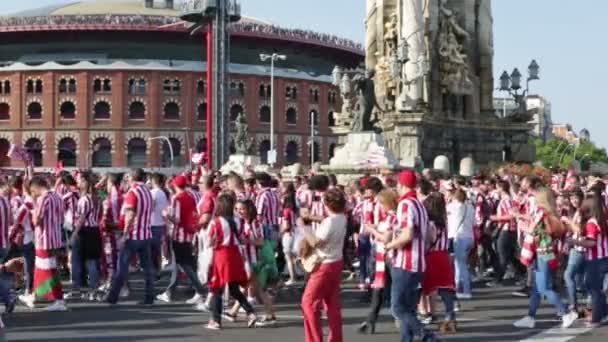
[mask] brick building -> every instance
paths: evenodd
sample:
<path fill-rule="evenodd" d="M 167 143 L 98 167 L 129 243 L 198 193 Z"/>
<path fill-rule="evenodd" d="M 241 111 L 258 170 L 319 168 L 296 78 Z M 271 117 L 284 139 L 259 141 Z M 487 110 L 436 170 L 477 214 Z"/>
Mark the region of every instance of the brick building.
<path fill-rule="evenodd" d="M 0 155 L 5 155 L 11 143 L 23 144 L 34 154 L 36 166 L 53 167 L 61 160 L 66 167 L 121 167 L 134 166 L 157 167 L 179 166 L 187 163 L 188 150 L 203 151 L 206 147 L 205 50 L 203 33 L 192 36 L 178 18 L 179 11 L 169 8 L 149 8 L 139 1 L 108 2 L 97 1 L 37 9 L 0 19 L 2 46 L 0 50 Z M 331 71 L 334 65 L 357 66 L 364 58 L 359 45 L 337 37 L 300 30 L 281 29 L 259 20 L 245 18 L 232 28 L 229 111 L 232 121 L 241 112 L 246 114 L 255 150 L 265 160 L 269 148 L 270 106 L 270 87 L 269 66 L 259 60 L 259 53 L 277 52 L 287 55 L 288 60 L 277 63 L 275 69 L 274 119 L 278 165 L 309 161 L 310 112 L 315 112 L 317 160 L 327 162 L 337 141 L 329 129 L 333 124 L 333 112 L 340 109 L 339 91 L 331 83 Z M 19 166 L 4 157 L 0 166 Z M 161 136 L 169 139 L 175 158 L 170 160 L 169 145 Z"/>

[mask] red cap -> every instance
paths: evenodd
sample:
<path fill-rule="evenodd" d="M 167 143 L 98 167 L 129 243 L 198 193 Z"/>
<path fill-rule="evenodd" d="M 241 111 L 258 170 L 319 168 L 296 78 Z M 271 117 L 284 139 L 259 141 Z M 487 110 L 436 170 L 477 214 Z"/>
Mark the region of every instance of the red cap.
<path fill-rule="evenodd" d="M 172 184 L 177 187 L 180 188 L 184 188 L 188 183 L 188 181 L 186 177 L 182 175 L 179 175 L 173 179 Z"/>
<path fill-rule="evenodd" d="M 399 184 L 408 188 L 412 189 L 416 187 L 417 179 L 416 175 L 413 171 L 409 170 L 405 170 L 400 173 L 398 178 Z"/>

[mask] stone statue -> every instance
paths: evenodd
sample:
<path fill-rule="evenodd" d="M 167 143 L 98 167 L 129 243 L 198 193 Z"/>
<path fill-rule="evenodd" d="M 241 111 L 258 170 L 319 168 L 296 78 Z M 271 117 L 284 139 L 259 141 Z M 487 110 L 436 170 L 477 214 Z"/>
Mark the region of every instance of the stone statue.
<path fill-rule="evenodd" d="M 246 155 L 250 153 L 252 145 L 252 140 L 248 134 L 248 127 L 244 113 L 239 113 L 237 117 L 235 123 L 236 129 L 235 146 L 237 155 L 238 154 Z"/>
<path fill-rule="evenodd" d="M 465 95 L 470 94 L 472 84 L 470 79 L 467 55 L 464 50 L 464 44 L 470 37 L 469 33 L 460 26 L 457 22 L 456 13 L 447 7 L 447 0 L 442 0 L 440 4 L 440 29 L 438 37 L 438 53 L 440 58 L 441 84 L 443 92 L 453 95 Z"/>
<path fill-rule="evenodd" d="M 375 72 L 372 70 L 367 70 L 364 78 L 360 75 L 355 76 L 355 87 L 357 94 L 357 98 L 358 110 L 355 110 L 354 119 L 350 127 L 352 132 L 360 132 L 373 131 L 374 129 L 375 120 L 371 118 L 374 108 L 377 108 L 381 110 L 377 103 L 375 91 L 375 85 L 373 79 Z"/>

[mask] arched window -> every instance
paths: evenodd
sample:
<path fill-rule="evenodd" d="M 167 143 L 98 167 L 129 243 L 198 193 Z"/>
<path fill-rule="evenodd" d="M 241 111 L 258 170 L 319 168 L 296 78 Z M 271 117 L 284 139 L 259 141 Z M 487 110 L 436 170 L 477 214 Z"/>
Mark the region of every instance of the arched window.
<path fill-rule="evenodd" d="M 173 154 L 173 161 L 171 158 L 171 149 L 169 149 L 169 145 L 164 139 L 162 145 L 162 152 L 161 167 L 176 167 L 181 165 L 181 142 L 177 139 L 173 138 L 169 138 Z"/>
<path fill-rule="evenodd" d="M 76 84 L 76 80 L 74 79 L 70 79 L 68 83 L 68 93 L 76 93 L 77 89 Z"/>
<path fill-rule="evenodd" d="M 268 152 L 270 149 L 270 141 L 268 140 L 264 140 L 259 143 L 259 154 L 261 161 L 262 164 L 267 164 L 268 160 Z"/>
<path fill-rule="evenodd" d="M 290 165 L 298 162 L 299 160 L 299 147 L 296 141 L 290 141 L 286 144 L 285 157 L 285 163 L 286 165 Z"/>
<path fill-rule="evenodd" d="M 92 148 L 93 153 L 92 156 L 92 167 L 112 167 L 112 158 L 111 154 L 112 146 L 110 140 L 106 138 L 99 138 L 94 141 Z"/>
<path fill-rule="evenodd" d="M 243 107 L 239 104 L 233 104 L 230 109 L 230 121 L 236 121 L 236 120 L 240 114 L 241 114 L 244 112 Z"/>
<path fill-rule="evenodd" d="M 172 83 L 172 92 L 177 94 L 178 93 L 181 91 L 181 81 L 177 79 L 174 79 Z"/>
<path fill-rule="evenodd" d="M 0 167 L 9 167 L 11 163 L 10 159 L 7 155 L 9 151 L 11 144 L 7 139 L 0 139 Z"/>
<path fill-rule="evenodd" d="M 286 112 L 286 120 L 287 124 L 293 125 L 297 124 L 297 113 L 295 108 L 291 107 L 289 107 Z"/>
<path fill-rule="evenodd" d="M 76 109 L 74 103 L 70 101 L 66 101 L 61 104 L 60 109 L 60 115 L 61 119 L 70 120 L 71 120 L 75 119 Z"/>
<path fill-rule="evenodd" d="M 111 108 L 108 102 L 104 101 L 100 101 L 95 104 L 94 109 L 94 119 L 99 120 L 105 120 L 110 119 L 111 112 Z"/>
<path fill-rule="evenodd" d="M 320 149 L 320 145 L 319 143 L 315 141 L 313 144 L 314 146 L 314 161 L 315 163 L 320 161 L 320 157 L 321 153 Z M 309 157 L 310 159 L 311 151 L 312 153 L 311 148 L 309 144 Z"/>
<path fill-rule="evenodd" d="M 260 108 L 259 116 L 260 122 L 266 123 L 270 123 L 271 118 L 271 114 L 270 107 L 266 105 L 265 105 Z"/>
<path fill-rule="evenodd" d="M 112 87 L 111 84 L 111 79 L 104 79 L 103 82 L 103 92 L 110 92 Z"/>
<path fill-rule="evenodd" d="M 242 82 L 241 81 L 238 85 L 238 93 L 240 97 L 246 96 L 245 95 L 245 84 Z"/>
<path fill-rule="evenodd" d="M 147 146 L 145 140 L 141 138 L 134 138 L 129 141 L 127 147 L 127 161 L 128 167 L 135 168 L 142 168 L 146 166 L 146 162 L 147 156 L 146 157 L 147 150 Z"/>
<path fill-rule="evenodd" d="M 32 80 L 28 80 L 26 84 L 26 93 L 30 94 L 34 92 L 34 81 Z"/>
<path fill-rule="evenodd" d="M 297 89 L 294 85 L 293 87 L 289 86 L 287 87 L 286 88 L 286 99 L 289 100 L 297 100 Z"/>
<path fill-rule="evenodd" d="M 146 109 L 145 104 L 140 101 L 135 101 L 130 104 L 129 109 L 129 118 L 135 120 L 141 120 L 145 119 L 145 115 Z"/>
<path fill-rule="evenodd" d="M 205 138 L 201 138 L 203 139 L 198 140 L 196 144 L 196 152 L 199 153 L 206 152 L 207 150 L 207 139 Z"/>
<path fill-rule="evenodd" d="M 164 110 L 164 118 L 167 120 L 179 120 L 180 114 L 180 109 L 179 105 L 175 102 L 169 102 L 165 105 Z"/>
<path fill-rule="evenodd" d="M 271 97 L 272 89 L 271 85 L 266 85 L 266 97 L 269 98 Z"/>
<path fill-rule="evenodd" d="M 63 167 L 77 167 L 77 153 L 76 155 L 77 146 L 76 142 L 71 138 L 67 137 L 60 140 L 57 147 L 58 151 L 57 161 L 63 162 Z"/>
<path fill-rule="evenodd" d="M 34 93 L 42 93 L 43 91 L 43 84 L 42 80 L 36 80 L 35 85 Z"/>
<path fill-rule="evenodd" d="M 95 79 L 93 85 L 93 90 L 96 94 L 97 93 L 102 91 L 102 81 L 99 79 Z"/>
<path fill-rule="evenodd" d="M 265 89 L 265 85 L 261 84 L 259 87 L 259 94 L 260 98 L 265 98 L 266 94 Z"/>
<path fill-rule="evenodd" d="M 10 105 L 7 103 L 0 103 L 0 120 L 9 120 L 10 118 Z"/>
<path fill-rule="evenodd" d="M 315 90 L 313 96 L 313 100 L 316 104 L 317 103 L 319 102 L 319 91 L 317 90 Z"/>
<path fill-rule="evenodd" d="M 172 81 L 168 79 L 165 79 L 163 82 L 163 92 L 166 93 L 171 93 L 172 91 Z"/>
<path fill-rule="evenodd" d="M 137 79 L 131 78 L 133 79 L 129 79 L 129 94 L 132 95 L 145 95 L 146 91 L 146 81 L 143 79 Z"/>
<path fill-rule="evenodd" d="M 4 82 L 3 89 L 3 93 L 7 95 L 11 93 L 11 84 L 9 80 L 5 80 Z"/>
<path fill-rule="evenodd" d="M 200 103 L 197 107 L 197 120 L 202 121 L 206 121 L 207 117 L 207 104 L 205 103 Z"/>
<path fill-rule="evenodd" d="M 207 94 L 206 93 L 206 85 L 205 81 L 201 80 L 198 80 L 197 83 L 197 93 L 199 96 Z"/>
<path fill-rule="evenodd" d="M 328 123 L 329 127 L 334 127 L 335 125 L 335 120 L 334 113 L 333 111 L 329 111 L 328 116 Z"/>
<path fill-rule="evenodd" d="M 59 83 L 59 87 L 58 89 L 59 93 L 66 93 L 67 91 L 67 80 L 64 78 L 62 78 Z"/>
<path fill-rule="evenodd" d="M 32 120 L 38 120 L 42 119 L 42 108 L 39 102 L 33 102 L 29 104 L 27 108 L 28 118 Z"/>
<path fill-rule="evenodd" d="M 33 163 L 35 167 L 40 167 L 43 165 L 42 160 L 42 144 L 40 140 L 36 138 L 31 138 L 26 141 L 25 146 L 26 150 L 31 154 L 33 159 Z"/>
<path fill-rule="evenodd" d="M 330 159 L 334 157 L 335 153 L 336 145 L 337 144 L 333 143 L 331 145 L 330 143 L 329 150 L 329 157 Z"/>

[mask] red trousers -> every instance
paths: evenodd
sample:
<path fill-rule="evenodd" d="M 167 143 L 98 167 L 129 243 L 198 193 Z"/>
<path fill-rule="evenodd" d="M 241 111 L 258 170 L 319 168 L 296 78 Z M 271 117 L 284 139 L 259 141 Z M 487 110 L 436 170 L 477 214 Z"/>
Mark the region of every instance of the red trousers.
<path fill-rule="evenodd" d="M 343 342 L 340 291 L 341 278 L 343 267 L 343 261 L 339 261 L 332 263 L 322 264 L 317 271 L 311 274 L 303 295 L 301 304 L 304 317 L 305 342 L 323 342 L 323 332 L 321 320 L 321 306 L 323 305 L 329 321 L 329 330 L 328 342 Z"/>

